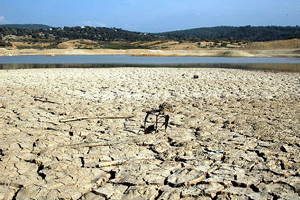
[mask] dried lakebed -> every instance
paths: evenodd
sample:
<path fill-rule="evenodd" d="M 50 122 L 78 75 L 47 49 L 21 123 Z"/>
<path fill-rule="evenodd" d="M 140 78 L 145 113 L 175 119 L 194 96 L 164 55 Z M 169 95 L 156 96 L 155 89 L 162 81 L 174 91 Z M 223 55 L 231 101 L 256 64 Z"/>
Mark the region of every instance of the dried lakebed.
<path fill-rule="evenodd" d="M 111 69 L 46 69 L 4 70 L 0 71 L 0 169 L 0 199 L 9 199 L 166 199 L 299 199 L 300 189 L 300 136 L 299 132 L 300 116 L 300 74 L 283 72 L 236 70 L 232 69 L 113 68 Z M 157 133 L 143 134 L 143 121 L 147 110 L 155 108 L 166 100 L 174 106 L 175 112 L 170 114 L 170 122 L 166 133 L 162 127 Z M 131 116 L 131 118 L 112 118 L 118 116 Z M 81 120 L 67 121 L 72 118 Z"/>

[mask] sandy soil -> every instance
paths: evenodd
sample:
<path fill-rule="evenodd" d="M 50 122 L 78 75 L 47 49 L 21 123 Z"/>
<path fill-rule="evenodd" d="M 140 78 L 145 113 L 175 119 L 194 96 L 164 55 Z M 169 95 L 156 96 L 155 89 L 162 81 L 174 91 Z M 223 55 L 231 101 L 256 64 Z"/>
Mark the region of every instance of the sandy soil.
<path fill-rule="evenodd" d="M 0 71 L 0 169 L 0 199 L 59 199 L 195 199 L 199 198 L 204 199 L 299 199 L 300 189 L 300 136 L 299 132 L 300 116 L 300 73 L 254 71 L 223 69 L 179 69 L 115 68 L 113 69 L 51 69 L 5 70 Z M 159 104 L 167 101 L 173 105 L 175 112 L 170 113 L 170 122 L 166 132 L 160 122 L 158 133 L 144 134 L 143 122 L 146 115 L 146 110 L 158 108 Z M 135 115 L 127 119 L 113 119 L 100 117 L 125 116 Z M 154 124 L 152 115 L 146 126 Z M 64 120 L 73 118 L 82 120 L 68 121 Z"/>
<path fill-rule="evenodd" d="M 91 50 L 87 49 L 49 49 L 45 50 L 31 49 L 21 49 L 23 50 L 15 49 L 9 50 L 4 48 L 0 48 L 0 56 L 7 56 L 30 55 L 45 55 L 49 56 L 68 55 L 122 55 L 145 56 L 201 56 L 224 57 L 300 57 L 300 53 L 299 49 L 275 49 L 257 50 L 247 49 L 249 50 L 233 49 L 205 49 L 183 50 L 159 50 L 137 49 L 123 50 L 101 49 L 95 49 Z"/>
<path fill-rule="evenodd" d="M 229 57 L 300 57 L 300 39 L 291 39 L 289 40 L 280 40 L 264 42 L 252 42 L 239 45 L 240 44 L 230 44 L 231 48 L 216 47 L 209 46 L 215 43 L 211 42 L 188 42 L 168 41 L 136 42 L 128 43 L 128 45 L 137 46 L 146 46 L 152 49 L 130 49 L 126 50 L 100 49 L 97 46 L 97 42 L 89 40 L 70 40 L 58 44 L 58 49 L 48 49 L 40 50 L 36 47 L 43 47 L 51 44 L 49 43 L 43 43 L 39 42 L 31 44 L 19 42 L 12 42 L 13 46 L 12 49 L 0 48 L 0 56 L 36 55 L 45 55 L 49 56 L 66 55 L 122 55 L 145 56 L 206 56 Z M 19 46 L 22 49 L 18 49 Z M 122 46 L 121 42 L 119 45 Z"/>

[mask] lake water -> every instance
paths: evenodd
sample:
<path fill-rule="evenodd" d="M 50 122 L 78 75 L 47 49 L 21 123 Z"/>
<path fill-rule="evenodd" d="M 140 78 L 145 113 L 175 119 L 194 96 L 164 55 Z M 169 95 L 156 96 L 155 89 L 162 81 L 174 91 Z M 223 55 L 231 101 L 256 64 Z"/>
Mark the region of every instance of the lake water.
<path fill-rule="evenodd" d="M 276 70 L 287 71 L 300 72 L 300 58 L 243 58 L 221 57 L 148 57 L 124 55 L 66 55 L 64 56 L 6 56 L 0 57 L 0 69 L 12 69 L 35 68 L 86 68 L 121 67 L 188 67 L 223 68 L 248 69 L 271 70 Z"/>

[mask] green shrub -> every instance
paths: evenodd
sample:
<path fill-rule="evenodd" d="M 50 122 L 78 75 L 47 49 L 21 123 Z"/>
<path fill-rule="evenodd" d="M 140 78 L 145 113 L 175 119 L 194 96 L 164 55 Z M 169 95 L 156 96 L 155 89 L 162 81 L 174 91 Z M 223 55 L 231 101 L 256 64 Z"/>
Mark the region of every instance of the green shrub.
<path fill-rule="evenodd" d="M 13 46 L 10 42 L 4 41 L 0 41 L 0 47 L 9 47 Z"/>

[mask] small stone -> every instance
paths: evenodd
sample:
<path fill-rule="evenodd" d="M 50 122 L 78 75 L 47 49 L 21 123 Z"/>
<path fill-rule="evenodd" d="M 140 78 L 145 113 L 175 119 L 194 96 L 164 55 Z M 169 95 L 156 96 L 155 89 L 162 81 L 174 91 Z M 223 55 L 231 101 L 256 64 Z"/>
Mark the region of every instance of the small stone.
<path fill-rule="evenodd" d="M 156 199 L 161 200 L 165 200 L 167 199 L 178 200 L 180 199 L 181 189 L 173 188 L 169 186 L 165 186 L 161 188 L 160 187 L 160 191 L 163 193 Z"/>
<path fill-rule="evenodd" d="M 20 174 L 35 173 L 37 171 L 38 167 L 38 165 L 36 165 L 36 164 L 23 161 L 21 161 L 16 163 L 15 164 L 16 168 L 17 167 L 19 175 Z"/>
<path fill-rule="evenodd" d="M 124 185 L 115 185 L 108 183 L 103 186 L 93 190 L 95 193 L 100 195 L 104 197 L 105 197 L 105 199 L 111 198 L 113 196 L 117 196 L 123 194 L 128 187 Z"/>
<path fill-rule="evenodd" d="M 30 199 L 32 197 L 36 197 L 39 192 L 42 189 L 38 186 L 32 185 L 30 186 L 21 188 L 20 191 L 19 190 L 15 199 L 17 200 L 28 199 Z"/>
<path fill-rule="evenodd" d="M 237 184 L 242 186 L 246 186 L 249 187 L 253 185 L 253 186 L 257 186 L 262 180 L 263 176 L 262 178 L 260 174 L 251 175 L 253 174 L 249 175 L 241 173 L 237 173 L 239 174 L 235 174 L 235 178 L 236 177 L 234 181 Z"/>
<path fill-rule="evenodd" d="M 218 192 L 222 191 L 224 188 L 224 186 L 218 183 L 210 183 L 208 188 L 204 190 L 205 193 L 209 195 L 213 198 L 215 198 Z"/>
<path fill-rule="evenodd" d="M 88 192 L 90 193 L 86 193 L 82 198 L 82 200 L 106 200 L 106 198 L 100 195 L 98 195 L 92 192 Z"/>
<path fill-rule="evenodd" d="M 298 193 L 300 196 L 300 179 L 299 177 L 291 176 L 287 178 L 284 180 L 282 180 L 282 182 L 287 184 L 291 186 L 292 188 L 293 186 L 294 191 Z"/>
<path fill-rule="evenodd" d="M 208 184 L 197 184 L 199 185 L 188 187 L 184 187 L 184 188 L 181 195 L 182 197 L 187 198 L 198 197 L 204 195 L 203 191 L 208 188 Z M 210 199 L 212 198 L 207 197 Z"/>
<path fill-rule="evenodd" d="M 203 161 L 199 161 L 195 163 L 194 164 L 195 169 L 200 171 L 209 172 L 212 167 L 211 168 L 211 164 L 214 162 L 211 160 L 207 160 Z"/>
<path fill-rule="evenodd" d="M 222 193 L 233 195 L 244 195 L 248 194 L 252 192 L 253 191 L 249 188 L 235 187 L 232 186 L 228 188 L 222 190 Z"/>
<path fill-rule="evenodd" d="M 178 186 L 187 185 L 191 185 L 196 184 L 200 182 L 204 179 L 205 179 L 205 174 L 204 172 L 189 168 L 182 168 L 184 169 L 179 169 L 175 171 L 172 175 L 169 176 L 167 180 L 168 184 L 173 185 L 177 187 Z"/>
<path fill-rule="evenodd" d="M 139 172 L 135 171 L 126 170 L 119 172 L 114 180 L 112 180 L 110 181 L 117 184 L 131 185 L 135 185 L 139 186 L 142 185 L 146 185 L 146 183 L 144 179 L 144 175 L 145 176 L 143 171 Z"/>
<path fill-rule="evenodd" d="M 123 195 L 121 199 L 125 200 L 138 199 L 145 199 L 154 200 L 158 195 L 159 194 L 156 187 L 154 186 L 132 186 L 125 192 L 127 193 Z"/>
<path fill-rule="evenodd" d="M 171 173 L 167 170 L 165 170 L 161 169 L 163 170 L 157 169 L 159 170 L 151 171 L 144 176 L 144 180 L 149 184 L 154 184 L 160 186 L 164 185 L 164 184 L 166 177 Z"/>
<path fill-rule="evenodd" d="M 20 188 L 16 188 L 9 186 L 0 185 L 0 199 L 14 199 L 12 198 L 16 195 L 15 194 L 19 189 Z"/>
<path fill-rule="evenodd" d="M 280 196 L 284 194 L 293 194 L 294 192 L 292 188 L 288 185 L 277 183 L 273 184 L 265 185 L 265 189 L 262 191 L 267 192 L 271 194 L 274 194 L 278 196 Z"/>

